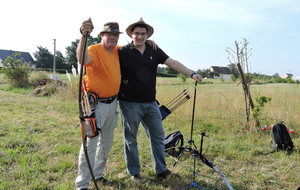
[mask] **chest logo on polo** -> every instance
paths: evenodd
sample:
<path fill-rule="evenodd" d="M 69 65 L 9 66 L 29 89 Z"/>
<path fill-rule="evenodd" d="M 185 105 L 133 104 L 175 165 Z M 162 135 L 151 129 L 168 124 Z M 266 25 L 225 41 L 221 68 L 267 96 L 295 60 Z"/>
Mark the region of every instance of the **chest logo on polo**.
<path fill-rule="evenodd" d="M 148 57 L 151 59 L 149 60 L 152 60 L 152 56 Z"/>

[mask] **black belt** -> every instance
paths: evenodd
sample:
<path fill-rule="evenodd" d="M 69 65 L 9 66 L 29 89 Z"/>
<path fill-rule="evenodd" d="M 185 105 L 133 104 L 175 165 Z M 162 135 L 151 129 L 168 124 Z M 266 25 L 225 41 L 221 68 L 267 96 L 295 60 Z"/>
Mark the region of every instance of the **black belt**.
<path fill-rule="evenodd" d="M 97 98 L 98 101 L 102 103 L 109 104 L 114 101 L 117 97 L 117 95 L 114 96 L 105 98 Z"/>

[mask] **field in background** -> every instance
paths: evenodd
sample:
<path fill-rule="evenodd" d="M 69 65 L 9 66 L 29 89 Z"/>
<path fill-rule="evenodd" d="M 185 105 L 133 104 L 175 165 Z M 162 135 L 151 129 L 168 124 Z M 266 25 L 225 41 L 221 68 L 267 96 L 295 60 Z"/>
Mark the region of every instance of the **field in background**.
<path fill-rule="evenodd" d="M 68 190 L 75 189 L 74 182 L 77 172 L 77 166 L 78 152 L 81 145 L 77 103 L 70 90 L 59 91 L 55 96 L 47 97 L 35 97 L 30 95 L 31 89 L 25 90 L 7 89 L 4 80 L 0 78 L 0 138 L 0 189 Z M 235 190 L 258 189 L 262 190 L 297 189 L 300 185 L 300 177 L 299 135 L 291 134 L 296 150 L 290 155 L 283 152 L 272 152 L 270 131 L 260 131 L 255 127 L 250 131 L 245 130 L 245 112 L 244 97 L 241 85 L 213 80 L 209 81 L 205 80 L 205 84 L 197 85 L 197 101 L 196 106 L 193 139 L 198 147 L 200 143 L 199 132 L 205 132 L 209 136 L 204 139 L 204 155 L 215 163 L 231 183 Z M 176 167 L 171 168 L 175 161 L 172 157 L 167 157 L 168 168 L 182 176 L 182 180 L 160 182 L 156 180 L 149 150 L 149 144 L 146 135 L 141 125 L 138 138 L 144 184 L 135 184 L 131 182 L 126 174 L 123 152 L 123 143 L 122 130 L 119 122 L 115 135 L 114 144 L 109 158 L 105 177 L 114 182 L 114 186 L 106 187 L 100 189 L 179 189 L 192 182 L 192 173 L 193 159 L 187 153 L 182 157 Z M 273 100 L 266 104 L 262 112 L 261 125 L 269 125 L 281 121 L 285 121 L 288 127 L 300 133 L 300 122 L 299 118 L 300 108 L 300 85 L 294 84 L 267 84 L 250 86 L 253 99 L 257 96 L 270 96 Z M 191 119 L 193 98 L 163 120 L 166 134 L 179 129 L 184 135 L 186 145 L 190 137 Z M 192 96 L 194 92 L 194 83 L 189 78 L 186 84 L 182 84 L 178 78 L 157 78 L 157 98 L 161 104 L 166 104 L 184 89 L 188 89 Z M 226 189 L 224 183 L 212 170 L 199 161 L 197 163 L 196 180 L 198 184 L 209 189 Z"/>

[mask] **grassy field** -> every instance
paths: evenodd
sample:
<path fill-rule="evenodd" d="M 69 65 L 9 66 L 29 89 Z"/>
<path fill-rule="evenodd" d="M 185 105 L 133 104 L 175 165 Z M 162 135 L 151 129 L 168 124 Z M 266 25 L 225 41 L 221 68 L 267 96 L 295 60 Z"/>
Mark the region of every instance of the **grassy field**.
<path fill-rule="evenodd" d="M 0 190 L 68 190 L 75 189 L 74 182 L 77 172 L 77 165 L 78 153 L 81 143 L 77 103 L 70 90 L 61 90 L 56 95 L 49 97 L 35 97 L 30 94 L 32 89 L 21 89 L 9 88 L 4 80 L 0 76 Z M 197 97 L 193 138 L 198 148 L 201 140 L 199 133 L 204 132 L 209 136 L 204 139 L 203 154 L 215 164 L 225 175 L 235 190 L 296 190 L 300 185 L 300 176 L 299 135 L 291 134 L 296 149 L 291 155 L 284 152 L 272 152 L 270 131 L 260 131 L 257 127 L 245 128 L 245 108 L 242 86 L 231 83 L 224 83 L 214 80 L 197 86 Z M 123 138 L 120 123 L 115 131 L 115 136 L 113 148 L 110 154 L 105 177 L 114 183 L 110 186 L 102 186 L 101 189 L 147 189 L 151 190 L 174 189 L 181 189 L 192 182 L 193 158 L 187 153 L 180 159 L 178 164 L 173 168 L 175 160 L 167 156 L 167 162 L 170 169 L 181 175 L 181 179 L 176 181 L 165 181 L 161 182 L 156 180 L 149 150 L 149 143 L 143 128 L 140 128 L 138 139 L 144 184 L 135 184 L 131 182 L 126 173 L 123 152 Z M 251 86 L 252 97 L 261 96 L 270 96 L 273 100 L 266 104 L 260 119 L 262 125 L 270 125 L 280 121 L 285 121 L 287 126 L 300 133 L 300 122 L 299 118 L 300 108 L 300 85 L 294 84 L 267 84 Z M 184 134 L 186 146 L 190 137 L 192 106 L 192 98 L 163 121 L 166 134 L 179 130 Z M 189 78 L 186 84 L 182 84 L 178 78 L 158 78 L 157 97 L 161 104 L 166 104 L 184 89 L 188 89 L 192 95 L 194 91 L 194 84 Z M 198 160 L 196 170 L 196 183 L 210 190 L 226 189 L 225 184 L 215 172 Z M 92 182 L 89 187 L 93 187 Z"/>

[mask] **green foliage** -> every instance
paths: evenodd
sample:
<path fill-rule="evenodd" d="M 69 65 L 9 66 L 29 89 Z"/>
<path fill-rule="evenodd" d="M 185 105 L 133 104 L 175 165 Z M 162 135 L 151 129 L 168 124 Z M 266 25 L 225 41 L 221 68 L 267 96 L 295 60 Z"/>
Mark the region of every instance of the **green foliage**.
<path fill-rule="evenodd" d="M 291 75 L 286 78 L 281 78 L 278 73 L 275 73 L 275 74 L 271 76 L 263 74 L 253 73 L 249 73 L 245 74 L 245 76 L 247 83 L 257 84 L 270 83 L 289 83 L 289 84 L 293 83 L 297 83 L 297 81 L 292 80 L 292 75 Z"/>
<path fill-rule="evenodd" d="M 187 83 L 186 82 L 186 75 L 182 73 L 180 73 L 179 76 L 180 79 L 183 84 Z"/>
<path fill-rule="evenodd" d="M 171 74 L 167 73 L 166 67 L 157 67 L 157 77 L 177 77 L 177 75 L 175 74 Z"/>
<path fill-rule="evenodd" d="M 169 74 L 178 75 L 179 73 L 173 69 L 169 67 L 166 67 L 164 73 Z"/>
<path fill-rule="evenodd" d="M 275 75 L 272 76 L 272 81 L 276 83 L 286 83 L 287 81 L 279 76 Z"/>
<path fill-rule="evenodd" d="M 20 87 L 24 87 L 28 86 L 29 83 L 28 80 L 30 70 L 29 69 L 29 63 L 23 61 L 21 57 L 20 58 L 20 53 L 16 53 L 10 57 L 9 55 L 3 63 L 3 72 L 5 75 L 5 76 L 10 82 L 13 86 Z"/>
<path fill-rule="evenodd" d="M 293 75 L 290 75 L 286 78 L 281 78 L 278 73 L 276 73 L 273 75 L 271 80 L 275 83 L 293 83 L 292 76 Z"/>
<path fill-rule="evenodd" d="M 215 72 L 210 71 L 212 70 L 206 69 L 201 69 L 203 70 L 200 69 L 196 71 L 198 72 L 197 73 L 201 75 L 203 77 L 212 78 L 219 77 L 219 74 Z"/>
<path fill-rule="evenodd" d="M 60 94 L 49 97 L 37 97 L 5 91 L 0 92 L 0 119 L 0 139 L 0 190 L 5 189 L 31 190 L 36 189 L 59 190 L 66 190 L 75 189 L 74 181 L 77 175 L 78 152 L 82 144 L 80 135 L 77 100 L 64 94 Z M 242 126 L 244 105 L 240 87 L 235 84 L 226 84 L 215 83 L 197 86 L 197 95 L 193 139 L 198 148 L 200 144 L 199 133 L 204 132 L 209 136 L 204 138 L 203 154 L 206 158 L 212 161 L 224 174 L 235 190 L 258 189 L 262 190 L 297 189 L 300 183 L 299 172 L 299 149 L 290 155 L 280 152 L 270 153 L 272 149 L 270 131 L 245 131 Z M 141 172 L 143 183 L 137 185 L 131 181 L 126 172 L 123 148 L 123 133 L 120 119 L 118 125 L 114 132 L 115 136 L 113 146 L 105 170 L 105 176 L 108 180 L 113 182 L 113 187 L 101 186 L 100 189 L 136 190 L 140 189 L 153 190 L 168 190 L 182 189 L 191 183 L 191 179 L 193 172 L 193 158 L 189 152 L 183 152 L 176 167 L 172 167 L 176 160 L 171 157 L 166 157 L 167 166 L 175 173 L 180 174 L 181 178 L 175 181 L 157 181 L 152 165 L 148 138 L 142 126 L 140 126 L 137 139 L 140 152 Z M 300 123 L 299 119 L 300 105 L 299 93 L 300 85 L 292 84 L 274 84 L 270 85 L 257 85 L 252 87 L 252 94 L 254 98 L 263 92 L 272 97 L 272 104 L 265 105 L 264 110 L 270 117 L 267 124 L 275 123 L 279 117 L 287 123 L 294 131 L 300 131 Z M 178 129 L 183 133 L 185 146 L 187 146 L 190 135 L 193 97 L 167 117 L 163 122 L 166 135 Z M 157 99 L 163 104 L 167 103 L 185 88 L 191 93 L 194 89 L 194 83 L 191 79 L 187 79 L 187 84 L 181 86 L 178 78 L 158 78 L 159 82 L 166 81 L 157 86 Z M 215 172 L 204 164 L 200 159 L 196 158 L 196 172 L 195 181 L 200 185 L 208 189 L 226 189 L 225 184 Z M 300 144 L 299 134 L 291 134 L 294 144 Z M 91 181 L 89 188 L 94 189 Z"/>
<path fill-rule="evenodd" d="M 292 76 L 288 76 L 286 80 L 288 84 L 289 82 L 289 84 L 293 83 Z"/>
<path fill-rule="evenodd" d="M 37 50 L 34 54 L 34 56 L 36 60 L 36 66 L 37 68 L 50 69 L 50 70 L 53 69 L 53 63 L 54 55 L 46 48 L 44 48 L 40 46 L 38 46 L 38 52 Z M 71 69 L 71 65 L 66 63 L 65 59 L 63 55 L 60 51 L 56 51 L 55 63 L 55 67 L 59 72 L 59 70 L 63 70 L 64 73 L 66 71 L 64 70 L 69 70 Z"/>
<path fill-rule="evenodd" d="M 252 114 L 255 119 L 258 120 L 260 115 L 262 114 L 262 109 L 264 108 L 265 104 L 271 101 L 273 99 L 270 97 L 263 96 L 259 96 L 255 98 L 257 104 L 254 107 Z"/>
<path fill-rule="evenodd" d="M 236 79 L 238 78 L 239 74 L 239 72 L 237 68 L 236 64 L 230 63 L 232 64 L 227 65 L 227 66 L 232 74 L 233 74 Z"/>
<path fill-rule="evenodd" d="M 263 74 L 254 73 L 252 74 L 254 79 L 265 81 L 270 81 L 272 78 L 273 77 Z"/>
<path fill-rule="evenodd" d="M 38 51 L 37 51 L 33 54 L 36 60 L 35 63 L 36 61 L 36 67 L 39 68 L 53 68 L 53 54 L 51 54 L 49 50 L 46 48 L 44 48 L 40 46 L 38 46 Z"/>
<path fill-rule="evenodd" d="M 66 60 L 68 63 L 69 64 L 77 67 L 77 64 L 76 51 L 79 41 L 78 39 L 74 41 L 72 41 L 70 46 L 66 47 Z"/>
<path fill-rule="evenodd" d="M 173 74 L 161 73 L 157 73 L 157 77 L 169 77 L 176 78 L 177 76 Z"/>
<path fill-rule="evenodd" d="M 98 37 L 89 36 L 88 39 L 88 47 L 90 45 L 94 45 L 101 42 L 101 35 L 100 34 L 96 36 Z"/>
<path fill-rule="evenodd" d="M 230 77 L 233 82 L 236 82 L 237 78 L 234 74 L 231 74 Z"/>
<path fill-rule="evenodd" d="M 63 70 L 63 73 L 65 73 L 65 70 L 71 70 L 71 64 L 68 64 L 65 59 L 63 55 L 60 51 L 56 51 L 56 69 L 61 70 Z"/>
<path fill-rule="evenodd" d="M 12 86 L 8 85 L 10 86 L 2 86 L 1 85 L 0 90 L 7 91 L 20 94 L 27 94 L 31 92 L 33 88 L 31 87 L 33 86 L 20 87 Z"/>
<path fill-rule="evenodd" d="M 36 72 L 31 72 L 29 79 L 30 84 L 34 86 L 38 83 L 36 82 L 38 82 L 44 79 L 48 79 L 49 77 L 47 72 L 42 71 L 38 71 Z"/>
<path fill-rule="evenodd" d="M 70 46 L 66 47 L 66 60 L 69 65 L 73 65 L 76 69 L 77 67 L 77 62 L 76 51 L 79 43 L 79 39 L 74 40 L 76 41 L 72 41 Z M 101 35 L 99 35 L 95 38 L 91 36 L 88 37 L 88 45 L 96 44 L 101 42 Z"/>
<path fill-rule="evenodd" d="M 252 74 L 248 73 L 246 74 L 245 75 L 245 81 L 248 85 L 249 84 L 253 81 L 253 77 L 254 78 Z"/>

